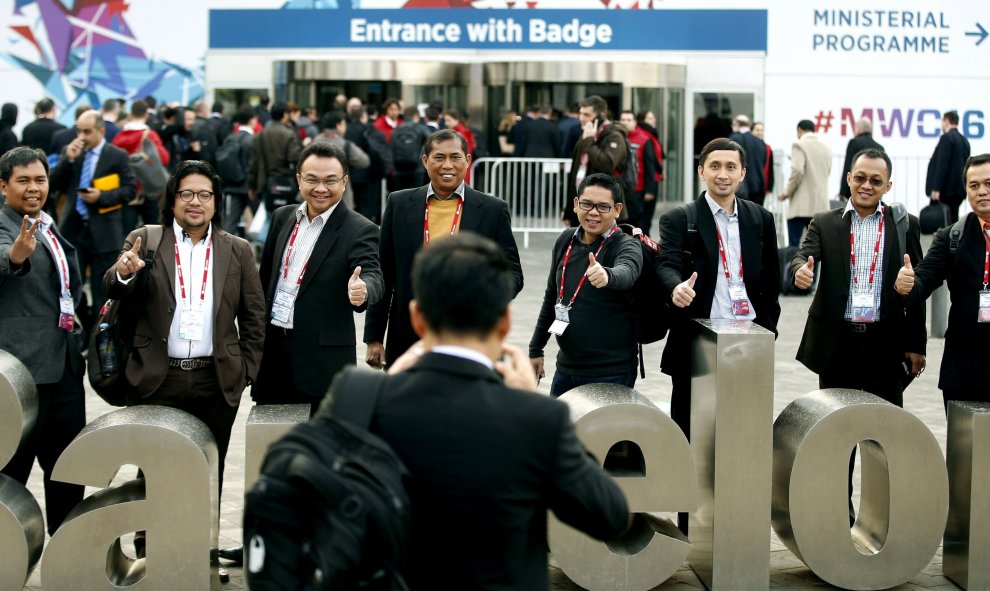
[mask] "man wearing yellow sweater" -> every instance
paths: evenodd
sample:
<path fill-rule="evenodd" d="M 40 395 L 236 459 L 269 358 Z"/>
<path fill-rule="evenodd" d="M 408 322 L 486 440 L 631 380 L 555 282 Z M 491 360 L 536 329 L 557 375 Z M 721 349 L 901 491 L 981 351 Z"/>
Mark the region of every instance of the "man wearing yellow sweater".
<path fill-rule="evenodd" d="M 494 240 L 507 254 L 513 276 L 515 295 L 523 288 L 523 278 L 518 251 L 512 232 L 508 207 L 502 199 L 474 190 L 463 182 L 471 162 L 466 139 L 456 131 L 445 129 L 433 133 L 426 139 L 422 160 L 430 181 L 426 186 L 389 193 L 382 220 L 379 251 L 384 283 L 383 297 L 375 304 L 369 306 L 365 324 L 364 341 L 368 345 L 366 361 L 371 367 L 382 368 L 391 363 L 417 340 L 410 323 L 409 304 L 412 298 L 411 268 L 415 254 L 432 242 L 467 230 Z M 471 293 L 458 293 L 456 288 L 450 295 L 450 306 L 472 305 Z"/>

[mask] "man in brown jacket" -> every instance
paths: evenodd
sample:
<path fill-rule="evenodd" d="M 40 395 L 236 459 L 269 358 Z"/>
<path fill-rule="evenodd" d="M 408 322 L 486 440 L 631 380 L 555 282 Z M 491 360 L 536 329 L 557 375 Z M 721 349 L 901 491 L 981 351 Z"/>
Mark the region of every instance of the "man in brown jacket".
<path fill-rule="evenodd" d="M 592 95 L 579 102 L 579 120 L 582 127 L 582 135 L 575 145 L 571 169 L 565 191 L 565 201 L 563 205 L 563 218 L 572 228 L 579 225 L 571 200 L 578 195 L 578 188 L 585 177 L 594 173 L 601 173 L 617 176 L 625 169 L 628 153 L 626 143 L 627 131 L 622 125 L 614 124 L 607 119 L 608 109 L 606 101 L 600 96 Z M 629 193 L 633 188 L 622 187 L 625 193 Z"/>
<path fill-rule="evenodd" d="M 249 196 L 252 201 L 258 197 L 262 197 L 269 214 L 279 207 L 297 202 L 298 191 L 290 196 L 273 192 L 274 186 L 268 179 L 273 179 L 279 185 L 286 185 L 295 188 L 295 168 L 302 146 L 296 130 L 290 122 L 289 109 L 286 103 L 278 102 L 271 109 L 272 121 L 254 138 L 249 164 Z"/>

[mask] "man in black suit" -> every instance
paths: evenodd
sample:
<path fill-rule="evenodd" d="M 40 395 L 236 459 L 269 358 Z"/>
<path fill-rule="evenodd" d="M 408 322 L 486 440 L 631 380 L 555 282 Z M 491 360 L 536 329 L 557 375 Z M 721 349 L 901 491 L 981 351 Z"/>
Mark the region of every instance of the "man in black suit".
<path fill-rule="evenodd" d="M 547 510 L 552 510 L 559 519 L 597 539 L 610 540 L 625 532 L 630 516 L 622 492 L 585 451 L 576 436 L 567 405 L 536 393 L 536 380 L 524 352 L 503 342 L 511 327 L 509 304 L 516 291 L 515 267 L 498 244 L 468 232 L 433 244 L 417 256 L 411 275 L 415 291 L 411 314 L 412 325 L 427 352 L 419 356 L 412 350 L 392 368 L 409 367 L 386 380 L 369 428 L 394 449 L 411 474 L 408 490 L 413 511 L 409 556 L 403 575 L 411 590 L 459 590 L 548 589 L 547 546 Z M 333 411 L 330 395 L 320 413 Z"/>
<path fill-rule="evenodd" d="M 949 111 L 944 114 L 941 123 L 943 133 L 929 162 L 926 180 L 926 192 L 933 201 L 941 201 L 949 206 L 951 221 L 958 220 L 958 209 L 968 191 L 963 183 L 963 168 L 970 156 L 970 143 L 958 130 L 959 117 L 957 112 Z"/>
<path fill-rule="evenodd" d="M 766 145 L 764 141 L 752 133 L 748 115 L 738 115 L 734 121 L 738 126 L 738 131 L 731 134 L 730 138 L 740 144 L 745 151 L 747 157 L 745 177 L 738 190 L 738 197 L 752 201 L 760 205 L 764 205 L 767 184 L 764 171 L 766 167 L 767 155 Z"/>
<path fill-rule="evenodd" d="M 938 231 L 924 259 L 916 269 L 906 264 L 898 273 L 896 288 L 899 293 L 908 296 L 908 305 L 926 298 L 946 280 L 948 284 L 951 302 L 939 381 L 946 407 L 950 400 L 990 402 L 990 387 L 984 378 L 986 371 L 986 356 L 982 353 L 990 339 L 990 294 L 987 290 L 988 276 L 986 261 L 990 254 L 990 184 L 990 153 L 971 157 L 964 166 L 965 185 L 969 202 L 973 212 L 955 224 Z"/>
<path fill-rule="evenodd" d="M 718 137 L 706 145 L 700 155 L 698 173 L 707 190 L 694 202 L 669 212 L 660 219 L 661 253 L 657 260 L 657 270 L 664 290 L 663 299 L 671 309 L 671 325 L 662 357 L 661 370 L 672 377 L 671 417 L 690 437 L 692 319 L 728 319 L 751 320 L 776 334 L 780 310 L 779 301 L 780 279 L 775 224 L 769 211 L 749 201 L 737 199 L 736 190 L 747 174 L 745 151 L 736 141 Z"/>
<path fill-rule="evenodd" d="M 59 457 L 85 425 L 85 394 L 82 380 L 85 368 L 73 331 L 74 327 L 72 311 L 81 296 L 81 281 L 74 247 L 61 236 L 53 220 L 43 209 L 49 193 L 47 158 L 41 150 L 17 146 L 0 157 L 0 189 L 7 199 L 0 209 L 0 318 L 0 349 L 9 352 L 24 364 L 37 388 L 37 416 L 26 436 L 2 472 L 24 485 L 28 480 L 36 458 L 43 472 L 48 532 L 53 535 L 69 513 L 83 499 L 84 487 L 50 479 Z"/>
<path fill-rule="evenodd" d="M 850 199 L 851 193 L 850 187 L 847 179 L 852 166 L 853 157 L 868 148 L 883 151 L 884 147 L 874 140 L 872 134 L 872 122 L 870 118 L 863 117 L 856 122 L 855 127 L 855 137 L 848 142 L 845 154 L 844 164 L 840 180 L 839 197 L 845 200 Z"/>
<path fill-rule="evenodd" d="M 463 182 L 471 161 L 465 137 L 450 129 L 443 129 L 430 135 L 424 145 L 423 162 L 430 180 L 426 186 L 392 193 L 388 196 L 381 226 L 380 258 L 384 280 L 384 290 L 381 300 L 370 306 L 365 325 L 364 342 L 368 344 L 366 360 L 371 367 L 380 368 L 392 363 L 418 339 L 410 324 L 409 303 L 412 298 L 411 270 L 415 253 L 434 240 L 441 240 L 460 231 L 470 231 L 495 240 L 509 257 L 514 280 L 513 296 L 523 288 L 523 276 L 517 247 L 512 233 L 508 207 L 504 201 L 475 190 Z M 388 351 L 383 345 L 387 330 Z"/>
<path fill-rule="evenodd" d="M 49 155 L 53 138 L 56 133 L 67 128 L 55 120 L 57 113 L 54 101 L 49 98 L 44 98 L 37 103 L 35 109 L 36 120 L 26 125 L 22 133 L 22 145 L 38 149 Z"/>
<path fill-rule="evenodd" d="M 846 179 L 853 195 L 844 207 L 815 215 L 791 265 L 790 273 L 796 287 L 809 289 L 814 279 L 814 264 L 821 263 L 819 282 L 796 359 L 819 375 L 820 388 L 847 388 L 867 391 L 901 407 L 905 373 L 915 377 L 924 369 L 927 336 L 924 301 L 908 306 L 894 290 L 894 284 L 903 260 L 921 262 L 920 228 L 916 217 L 908 214 L 902 243 L 894 206 L 882 206 L 881 199 L 890 189 L 891 160 L 883 150 L 867 149 L 856 155 Z"/>
<path fill-rule="evenodd" d="M 301 205 L 286 205 L 275 211 L 262 257 L 261 280 L 266 292 L 268 319 L 263 360 L 258 379 L 252 390 L 252 397 L 259 403 L 309 403 L 315 409 L 326 392 L 332 378 L 344 365 L 356 363 L 356 336 L 352 312 L 362 312 L 382 296 L 382 281 L 378 258 L 378 229 L 372 222 L 348 209 L 342 200 L 348 180 L 348 162 L 342 148 L 327 142 L 313 142 L 301 152 L 297 169 L 297 180 L 305 202 Z"/>
<path fill-rule="evenodd" d="M 90 109 L 76 119 L 77 138 L 66 147 L 51 175 L 51 188 L 66 192 L 67 198 L 61 217 L 60 227 L 66 239 L 76 246 L 81 270 L 90 269 L 91 300 L 89 314 L 82 314 L 84 322 L 93 317 L 105 300 L 102 278 L 105 271 L 114 264 L 125 237 L 122 210 L 136 195 L 136 182 L 129 165 L 127 152 L 105 141 L 104 121 L 99 112 Z M 95 187 L 102 185 L 104 190 Z"/>

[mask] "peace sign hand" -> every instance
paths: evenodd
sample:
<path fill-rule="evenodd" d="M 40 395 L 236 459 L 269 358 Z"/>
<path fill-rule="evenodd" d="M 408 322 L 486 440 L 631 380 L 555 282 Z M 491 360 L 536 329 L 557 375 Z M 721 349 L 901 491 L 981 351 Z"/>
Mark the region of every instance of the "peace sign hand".
<path fill-rule="evenodd" d="M 20 266 L 34 251 L 36 247 L 36 240 L 35 235 L 40 225 L 40 218 L 31 223 L 30 219 L 26 214 L 23 218 L 19 234 L 13 243 L 10 250 L 9 259 L 12 265 Z"/>

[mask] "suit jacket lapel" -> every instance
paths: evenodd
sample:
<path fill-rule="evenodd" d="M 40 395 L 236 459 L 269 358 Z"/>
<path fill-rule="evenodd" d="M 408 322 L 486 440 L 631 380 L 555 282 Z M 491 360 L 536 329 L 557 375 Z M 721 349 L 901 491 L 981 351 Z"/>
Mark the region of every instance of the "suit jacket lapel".
<path fill-rule="evenodd" d="M 467 214 L 462 217 L 460 224 L 460 229 L 476 232 L 478 231 L 484 218 L 483 202 L 479 192 L 469 187 L 465 187 L 465 200 L 464 213 Z"/>
<path fill-rule="evenodd" d="M 736 205 L 739 217 L 740 240 L 741 254 L 744 271 L 744 281 L 747 277 L 746 268 L 755 270 L 750 276 L 754 278 L 758 277 L 756 272 L 760 270 L 762 264 L 760 212 L 754 207 L 749 207 L 748 203 L 736 198 Z"/>
<path fill-rule="evenodd" d="M 285 252 L 285 249 L 290 235 L 295 226 L 295 209 L 291 215 L 286 217 L 286 221 L 278 231 L 275 249 L 274 251 L 276 260 L 274 270 L 269 280 L 269 285 L 264 286 L 269 301 L 273 300 L 275 288 L 276 288 L 279 276 L 283 269 Z"/>
<path fill-rule="evenodd" d="M 338 239 L 340 228 L 348 212 L 346 205 L 341 202 L 329 217 L 316 242 L 309 258 L 297 298 L 303 293 L 312 282 L 313 275 L 329 254 Z"/>
<path fill-rule="evenodd" d="M 838 260 L 840 261 L 843 281 L 843 286 L 849 286 L 851 279 L 851 258 L 850 249 L 848 246 L 852 215 L 857 215 L 854 209 L 848 216 L 843 215 L 841 208 L 837 212 L 832 229 L 834 233 L 833 240 L 826 242 L 837 245 L 838 251 Z"/>
<path fill-rule="evenodd" d="M 717 274 L 718 270 L 718 251 L 716 230 L 717 228 L 714 218 L 708 203 L 704 195 L 696 201 L 697 211 L 697 218 L 698 232 L 706 251 L 705 255 L 709 265 Z"/>
<path fill-rule="evenodd" d="M 413 252 L 418 251 L 422 247 L 423 234 L 422 229 L 427 198 L 427 187 L 430 185 L 426 185 L 415 192 L 414 197 L 404 217 L 405 226 L 410 233 L 410 247 L 414 248 Z"/>
<path fill-rule="evenodd" d="M 213 279 L 213 310 L 214 318 L 216 318 L 219 311 L 223 289 L 227 272 L 232 256 L 232 248 L 230 236 L 214 226 L 210 229 L 213 235 L 212 245 L 214 253 L 214 260 L 212 273 Z"/>
<path fill-rule="evenodd" d="M 165 227 L 160 245 L 154 258 L 160 261 L 170 287 L 170 293 L 174 295 L 175 291 L 175 276 L 176 272 L 175 261 L 175 237 L 172 225 L 168 223 Z"/>
<path fill-rule="evenodd" d="M 903 263 L 900 259 L 900 249 L 898 233 L 893 218 L 892 208 L 885 206 L 883 218 L 884 244 L 884 260 L 879 262 L 880 267 L 878 274 L 882 281 L 881 307 L 883 305 L 887 294 L 894 294 L 893 288 L 898 273 Z"/>

